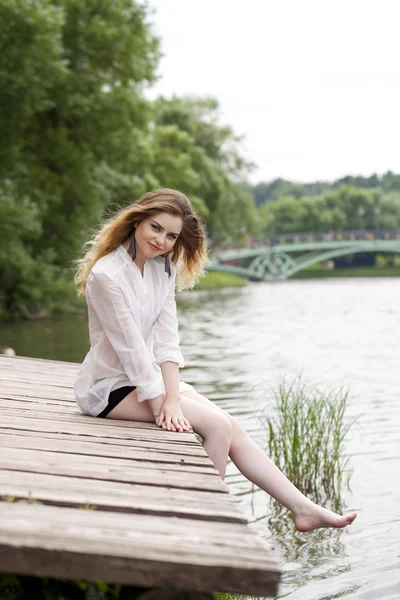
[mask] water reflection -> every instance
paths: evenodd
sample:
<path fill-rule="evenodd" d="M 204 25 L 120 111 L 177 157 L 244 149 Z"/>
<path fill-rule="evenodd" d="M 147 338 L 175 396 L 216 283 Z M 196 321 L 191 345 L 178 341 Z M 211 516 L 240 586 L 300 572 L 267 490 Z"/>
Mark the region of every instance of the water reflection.
<path fill-rule="evenodd" d="M 75 316 L 59 317 L 52 319 L 28 321 L 15 323 L 1 323 L 1 339 L 8 345 L 14 348 L 17 355 L 58 360 L 72 362 L 81 362 L 88 350 L 89 345 L 87 319 L 86 315 L 73 315 Z"/>
<path fill-rule="evenodd" d="M 247 496 L 247 512 L 251 523 L 255 524 L 258 530 L 267 542 L 274 554 L 280 556 L 284 564 L 284 581 L 279 598 L 287 597 L 296 590 L 315 580 L 323 580 L 342 575 L 351 570 L 351 562 L 346 560 L 346 546 L 342 540 L 346 533 L 343 529 L 322 529 L 306 533 L 297 531 L 291 513 L 270 497 L 264 497 L 264 512 L 260 515 L 260 505 L 255 501 L 258 495 L 267 496 L 252 484 L 245 490 L 235 494 L 243 500 Z M 336 512 L 343 513 L 346 507 L 338 488 L 337 493 L 332 497 L 321 497 L 318 492 L 308 494 L 309 498 Z"/>

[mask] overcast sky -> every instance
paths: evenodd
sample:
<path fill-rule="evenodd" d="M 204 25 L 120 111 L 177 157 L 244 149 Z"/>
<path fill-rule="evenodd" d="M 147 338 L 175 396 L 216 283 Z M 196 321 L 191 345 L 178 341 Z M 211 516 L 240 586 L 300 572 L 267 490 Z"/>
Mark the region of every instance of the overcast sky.
<path fill-rule="evenodd" d="M 298 181 L 331 180 L 349 174 L 369 175 L 390 170 L 400 172 L 400 0 L 148 0 L 156 12 L 153 18 L 155 32 L 161 37 L 162 59 L 159 71 L 161 78 L 152 93 L 166 96 L 190 94 L 215 96 L 221 105 L 221 121 L 230 124 L 236 132 L 245 136 L 243 149 L 246 157 L 258 165 L 251 177 L 253 182 L 281 177 Z"/>

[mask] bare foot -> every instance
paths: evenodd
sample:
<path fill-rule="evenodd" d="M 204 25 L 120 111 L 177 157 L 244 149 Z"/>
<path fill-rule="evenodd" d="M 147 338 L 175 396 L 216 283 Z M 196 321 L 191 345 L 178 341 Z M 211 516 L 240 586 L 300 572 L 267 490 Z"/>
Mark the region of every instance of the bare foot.
<path fill-rule="evenodd" d="M 295 525 L 298 531 L 305 532 L 311 531 L 320 528 L 325 527 L 342 528 L 352 523 L 355 519 L 357 515 L 355 512 L 344 516 L 339 515 L 329 510 L 316 505 L 305 508 L 294 515 L 295 519 Z"/>

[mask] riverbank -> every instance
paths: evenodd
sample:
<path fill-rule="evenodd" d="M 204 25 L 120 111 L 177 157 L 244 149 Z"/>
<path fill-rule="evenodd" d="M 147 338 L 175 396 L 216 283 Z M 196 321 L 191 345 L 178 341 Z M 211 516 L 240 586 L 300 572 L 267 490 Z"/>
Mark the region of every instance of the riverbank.
<path fill-rule="evenodd" d="M 201 278 L 194 288 L 197 290 L 202 290 L 215 289 L 227 287 L 243 287 L 247 285 L 247 281 L 246 279 L 230 273 L 218 272 L 207 272 L 205 276 Z"/>
<path fill-rule="evenodd" d="M 365 278 L 384 277 L 400 277 L 400 266 L 392 267 L 367 267 L 345 268 L 338 268 L 331 270 L 324 270 L 321 265 L 315 265 L 312 267 L 299 272 L 292 276 L 291 279 L 313 279 L 336 278 L 367 277 Z M 209 272 L 199 281 L 195 288 L 197 290 L 206 290 L 217 289 L 227 287 L 242 287 L 247 284 L 247 280 L 231 273 L 215 272 Z"/>
<path fill-rule="evenodd" d="M 331 270 L 325 270 L 317 264 L 317 268 L 305 269 L 295 274 L 291 279 L 341 278 L 360 277 L 400 277 L 400 267 L 367 267 L 345 268 L 339 268 Z"/>

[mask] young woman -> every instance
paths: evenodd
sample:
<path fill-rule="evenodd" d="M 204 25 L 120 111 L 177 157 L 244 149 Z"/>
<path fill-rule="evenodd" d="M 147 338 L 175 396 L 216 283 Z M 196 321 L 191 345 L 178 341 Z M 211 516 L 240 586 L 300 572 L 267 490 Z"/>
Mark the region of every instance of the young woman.
<path fill-rule="evenodd" d="M 207 242 L 204 226 L 186 196 L 178 191 L 169 189 L 158 189 L 147 194 L 106 222 L 94 238 L 87 253 L 78 263 L 76 281 L 87 300 L 91 348 L 80 369 L 74 388 L 78 405 L 84 413 L 98 417 L 138 421 L 155 422 L 160 428 L 174 432 L 195 431 L 203 438 L 206 451 L 224 479 L 228 455 L 244 476 L 271 495 L 293 513 L 297 529 L 307 531 L 322 527 L 343 527 L 353 522 L 357 513 L 340 516 L 313 503 L 296 489 L 249 437 L 238 421 L 179 379 L 179 369 L 185 364 L 180 350 L 175 299 L 175 278 L 179 289 L 190 288 L 202 274 L 207 258 Z"/>

